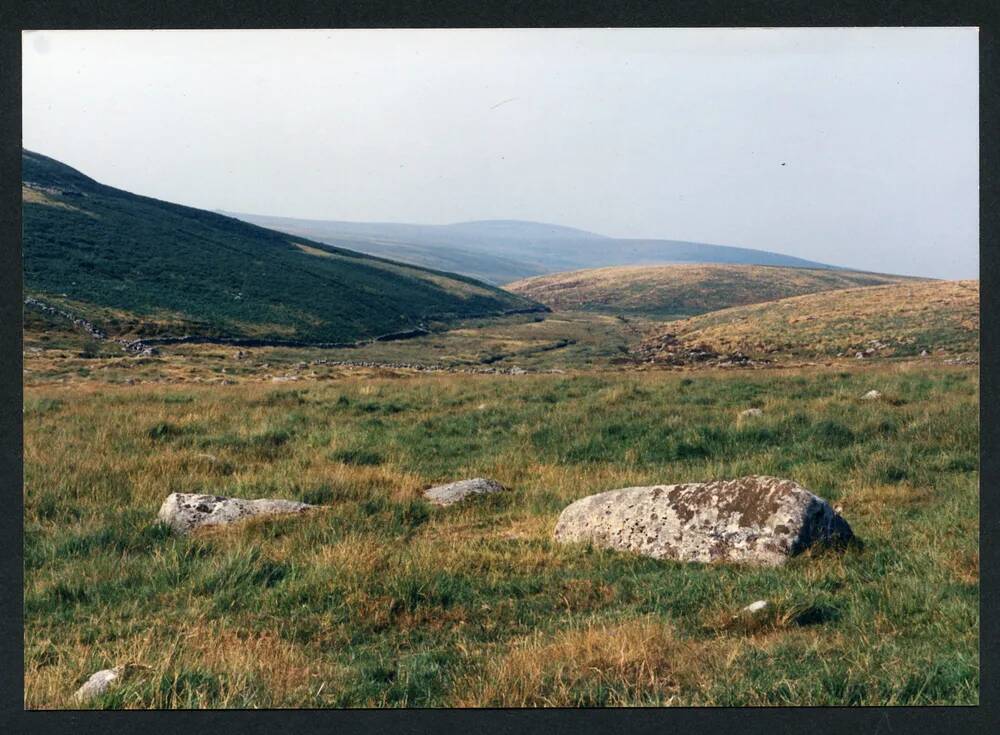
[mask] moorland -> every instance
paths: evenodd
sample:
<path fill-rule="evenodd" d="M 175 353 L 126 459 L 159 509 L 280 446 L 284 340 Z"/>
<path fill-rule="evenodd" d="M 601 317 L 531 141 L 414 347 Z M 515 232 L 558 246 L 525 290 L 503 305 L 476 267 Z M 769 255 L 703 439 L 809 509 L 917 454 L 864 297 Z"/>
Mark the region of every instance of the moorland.
<path fill-rule="evenodd" d="M 473 278 L 394 262 L 110 189 L 39 156 L 25 173 L 25 296 L 58 309 L 27 305 L 24 312 L 24 703 L 27 708 L 977 704 L 979 697 L 979 283 L 918 280 L 853 272 L 765 268 L 751 278 L 771 278 L 761 302 L 747 302 L 745 263 L 697 266 L 713 277 L 693 283 L 689 265 L 662 266 L 654 278 L 687 304 L 682 315 L 654 300 L 636 309 L 633 279 L 565 278 L 602 288 L 600 309 L 583 290 L 556 304 L 536 292 L 511 293 Z M 613 488 L 750 476 L 790 477 L 837 508 L 863 543 L 843 549 L 812 548 L 778 567 L 677 562 L 553 539 L 561 509 L 579 498 Z M 173 492 L 298 500 L 321 506 L 317 512 L 177 535 L 156 517 L 164 497 Z M 510 490 L 439 508 L 422 494 L 430 485 L 478 476 L 494 478 Z M 135 675 L 82 704 L 72 694 L 94 671 L 134 663 Z M 768 600 L 767 614 L 751 626 L 733 625 L 734 613 L 755 600 Z M 142 338 L 198 336 L 201 341 L 141 343 Z M 403 329 L 407 339 L 373 339 Z"/>

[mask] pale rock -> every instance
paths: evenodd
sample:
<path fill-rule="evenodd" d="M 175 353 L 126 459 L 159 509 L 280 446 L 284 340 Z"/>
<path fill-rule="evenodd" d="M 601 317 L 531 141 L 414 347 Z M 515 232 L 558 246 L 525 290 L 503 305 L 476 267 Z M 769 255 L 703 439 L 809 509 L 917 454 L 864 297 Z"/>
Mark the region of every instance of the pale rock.
<path fill-rule="evenodd" d="M 582 498 L 565 508 L 559 518 L 554 533 L 555 540 L 562 542 L 588 542 L 601 547 L 633 552 L 659 559 L 707 563 L 716 561 L 768 566 L 782 565 L 789 558 L 818 543 L 842 544 L 854 537 L 850 526 L 829 504 L 793 481 L 763 476 L 750 476 L 737 479 L 695 483 L 624 488 Z"/>
<path fill-rule="evenodd" d="M 748 615 L 755 615 L 762 612 L 770 607 L 769 601 L 764 600 L 758 600 L 741 609 L 741 614 Z"/>
<path fill-rule="evenodd" d="M 186 534 L 198 527 L 227 525 L 253 517 L 302 513 L 317 507 L 309 504 L 283 499 L 246 499 L 209 495 L 178 493 L 173 493 L 166 498 L 159 511 L 158 519 L 172 528 L 176 533 Z"/>
<path fill-rule="evenodd" d="M 861 400 L 871 401 L 881 399 L 883 394 L 879 391 L 873 389 L 864 394 L 861 398 Z"/>
<path fill-rule="evenodd" d="M 453 504 L 475 495 L 490 494 L 507 490 L 504 486 L 495 480 L 484 478 L 472 478 L 432 487 L 424 492 L 424 497 L 434 504 L 444 506 Z"/>
<path fill-rule="evenodd" d="M 140 670 L 147 669 L 148 667 L 136 664 L 125 664 L 109 669 L 101 670 L 93 674 L 74 694 L 74 699 L 78 702 L 82 703 L 100 696 L 110 689 L 112 685 L 125 679 Z"/>

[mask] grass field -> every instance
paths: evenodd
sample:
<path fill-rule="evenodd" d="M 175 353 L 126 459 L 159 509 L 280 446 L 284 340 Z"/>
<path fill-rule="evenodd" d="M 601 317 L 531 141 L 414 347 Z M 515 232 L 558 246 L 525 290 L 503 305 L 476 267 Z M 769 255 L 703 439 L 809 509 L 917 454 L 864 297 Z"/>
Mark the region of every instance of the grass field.
<path fill-rule="evenodd" d="M 649 705 L 828 705 L 977 704 L 979 695 L 978 376 L 975 368 L 907 362 L 783 371 L 593 372 L 569 375 L 484 376 L 452 374 L 384 377 L 350 371 L 278 386 L 244 374 L 233 385 L 173 384 L 120 385 L 113 369 L 80 371 L 118 358 L 68 356 L 77 346 L 56 335 L 44 354 L 25 360 L 25 705 L 30 708 L 71 707 L 70 694 L 95 670 L 130 662 L 149 667 L 90 705 L 109 708 Z M 801 557 L 778 569 L 688 565 L 552 542 L 551 533 L 560 509 L 578 497 L 616 487 L 740 476 L 757 472 L 792 478 L 839 506 L 865 546 Z M 326 506 L 310 517 L 254 522 L 240 528 L 177 539 L 154 521 L 161 501 L 172 491 L 297 498 Z M 513 491 L 443 510 L 424 503 L 420 491 L 431 483 L 481 475 L 495 477 Z M 763 597 L 775 604 L 771 619 L 754 631 L 722 625 L 738 608 Z M 185 376 L 181 363 L 152 360 L 140 369 Z M 755 422 L 737 421 L 737 412 L 753 405 L 765 411 Z M 863 403 L 858 397 L 874 387 L 885 399 Z"/>

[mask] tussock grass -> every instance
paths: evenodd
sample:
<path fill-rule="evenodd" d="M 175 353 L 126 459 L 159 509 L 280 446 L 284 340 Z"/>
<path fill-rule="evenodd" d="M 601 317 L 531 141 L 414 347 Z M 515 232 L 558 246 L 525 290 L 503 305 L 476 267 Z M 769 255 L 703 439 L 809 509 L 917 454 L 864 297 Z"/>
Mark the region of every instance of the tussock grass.
<path fill-rule="evenodd" d="M 149 666 L 90 706 L 115 708 L 408 706 L 972 704 L 978 702 L 978 376 L 968 367 L 889 366 L 850 370 L 490 376 L 356 377 L 301 382 L 291 391 L 263 383 L 117 386 L 99 382 L 25 387 L 25 705 L 30 708 L 71 707 L 70 694 L 97 669 L 128 662 Z M 617 487 L 741 476 L 752 472 L 790 477 L 839 506 L 865 546 L 798 557 L 781 570 L 678 564 L 551 541 L 561 508 L 582 496 Z M 177 538 L 154 520 L 162 499 L 171 491 L 302 499 L 323 504 L 323 512 Z M 513 490 L 445 509 L 427 505 L 420 491 L 433 483 L 481 475 L 493 477 Z M 753 630 L 720 624 L 757 598 L 772 602 L 772 616 Z M 898 401 L 858 401 L 873 386 Z M 736 415 L 754 405 L 765 415 L 741 423 Z"/>
<path fill-rule="evenodd" d="M 936 355 L 962 355 L 976 358 L 979 347 L 979 280 L 951 281 L 907 280 L 894 284 L 827 291 L 723 309 L 667 323 L 657 330 L 657 334 L 671 333 L 688 345 L 705 344 L 720 352 L 740 351 L 752 357 L 793 358 L 828 358 L 838 355 L 852 357 L 859 351 L 874 349 L 879 356 L 915 356 L 924 351 Z M 887 396 L 890 401 L 899 397 Z"/>

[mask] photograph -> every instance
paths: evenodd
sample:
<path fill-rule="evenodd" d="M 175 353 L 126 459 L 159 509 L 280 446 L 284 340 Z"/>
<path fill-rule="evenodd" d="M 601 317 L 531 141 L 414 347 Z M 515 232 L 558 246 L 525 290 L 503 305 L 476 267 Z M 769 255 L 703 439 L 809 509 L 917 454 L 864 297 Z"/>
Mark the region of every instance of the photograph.
<path fill-rule="evenodd" d="M 272 710 L 558 708 L 978 707 L 980 700 L 980 38 L 977 26 L 21 30 L 21 270 L 20 310 L 23 450 L 23 628 L 23 710 Z"/>

